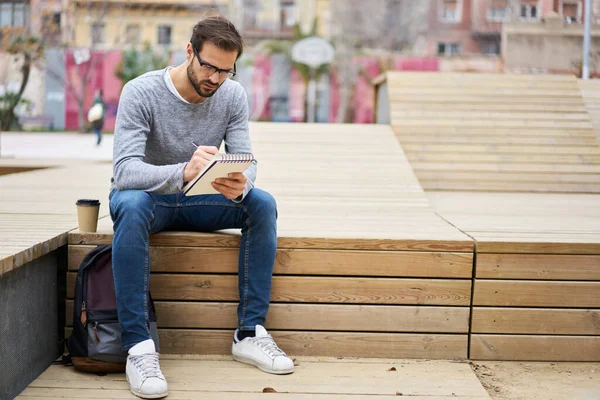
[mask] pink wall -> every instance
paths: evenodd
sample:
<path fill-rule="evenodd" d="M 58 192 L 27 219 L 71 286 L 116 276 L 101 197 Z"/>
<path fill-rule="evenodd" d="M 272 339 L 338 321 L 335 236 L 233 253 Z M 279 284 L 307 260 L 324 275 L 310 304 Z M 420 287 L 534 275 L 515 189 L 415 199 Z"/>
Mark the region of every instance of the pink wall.
<path fill-rule="evenodd" d="M 96 63 L 94 76 L 91 77 L 87 85 L 84 103 L 85 115 L 93 102 L 94 96 L 96 89 L 102 89 L 106 106 L 104 131 L 112 131 L 114 127 L 117 106 L 121 89 L 121 81 L 115 77 L 114 71 L 121 58 L 121 53 L 117 51 L 112 52 L 93 52 L 91 56 L 91 61 Z M 87 66 L 75 64 L 72 52 L 68 51 L 66 55 L 66 74 L 67 78 L 75 90 L 79 93 L 82 83 L 81 77 L 85 74 Z M 65 119 L 65 128 L 68 130 L 78 130 L 78 105 L 70 90 L 66 90 Z"/>

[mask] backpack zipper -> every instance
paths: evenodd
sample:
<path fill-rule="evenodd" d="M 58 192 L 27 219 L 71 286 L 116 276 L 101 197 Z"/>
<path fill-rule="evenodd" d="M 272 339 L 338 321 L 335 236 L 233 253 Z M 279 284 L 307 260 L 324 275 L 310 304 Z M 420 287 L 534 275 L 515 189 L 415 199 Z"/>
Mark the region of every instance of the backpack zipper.
<path fill-rule="evenodd" d="M 82 303 L 81 315 L 80 319 L 83 326 L 84 327 L 86 326 L 87 320 L 87 316 L 85 302 L 84 300 Z"/>
<path fill-rule="evenodd" d="M 100 341 L 100 340 L 97 333 L 97 328 L 98 322 L 94 322 L 94 325 L 93 329 L 94 333 L 95 343 L 99 343 Z"/>

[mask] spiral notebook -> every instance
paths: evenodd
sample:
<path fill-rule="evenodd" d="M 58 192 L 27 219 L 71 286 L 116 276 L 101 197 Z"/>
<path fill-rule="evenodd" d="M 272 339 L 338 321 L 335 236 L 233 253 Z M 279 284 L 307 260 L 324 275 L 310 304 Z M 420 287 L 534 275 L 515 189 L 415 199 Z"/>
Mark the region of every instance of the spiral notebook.
<path fill-rule="evenodd" d="M 210 184 L 217 178 L 227 177 L 229 173 L 245 171 L 255 160 L 253 154 L 219 154 L 212 159 L 210 163 L 205 166 L 194 179 L 193 179 L 184 186 L 183 191 L 186 196 L 210 194 L 219 194 Z"/>

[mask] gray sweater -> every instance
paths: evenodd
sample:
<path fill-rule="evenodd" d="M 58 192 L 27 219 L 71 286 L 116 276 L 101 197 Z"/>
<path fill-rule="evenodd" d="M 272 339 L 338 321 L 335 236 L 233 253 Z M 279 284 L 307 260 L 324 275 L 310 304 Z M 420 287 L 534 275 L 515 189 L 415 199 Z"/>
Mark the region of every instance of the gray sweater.
<path fill-rule="evenodd" d="M 183 183 L 183 170 L 195 151 L 192 141 L 199 145 L 220 147 L 224 140 L 226 153 L 251 153 L 248 123 L 249 113 L 245 91 L 239 83 L 227 79 L 213 96 L 198 104 L 186 103 L 169 90 L 164 79 L 165 69 L 147 73 L 127 83 L 122 90 L 116 120 L 113 156 L 113 177 L 111 181 L 111 190 L 139 190 L 164 194 L 178 193 L 182 191 Z M 256 174 L 256 164 L 244 172 L 248 180 L 242 197 L 235 200 L 241 201 L 254 185 Z"/>

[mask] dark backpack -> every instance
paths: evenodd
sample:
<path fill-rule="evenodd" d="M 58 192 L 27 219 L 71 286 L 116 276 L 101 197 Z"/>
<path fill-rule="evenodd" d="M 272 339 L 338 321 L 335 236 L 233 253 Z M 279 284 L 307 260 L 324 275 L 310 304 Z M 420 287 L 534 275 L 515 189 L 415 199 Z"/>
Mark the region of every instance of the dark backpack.
<path fill-rule="evenodd" d="M 121 372 L 125 370 L 127 351 L 123 350 L 121 344 L 121 330 L 118 318 L 112 266 L 112 245 L 103 245 L 95 248 L 84 257 L 79 269 L 75 286 L 75 295 L 73 311 L 73 327 L 72 334 L 66 341 L 70 359 L 76 369 L 81 371 L 97 373 Z M 159 352 L 155 309 L 152 298 L 148 295 L 148 304 L 151 334 L 156 346 Z"/>

